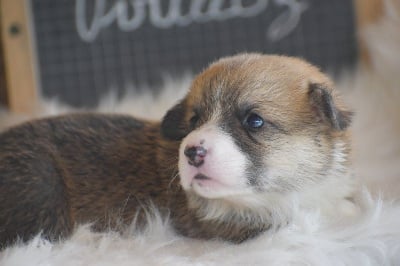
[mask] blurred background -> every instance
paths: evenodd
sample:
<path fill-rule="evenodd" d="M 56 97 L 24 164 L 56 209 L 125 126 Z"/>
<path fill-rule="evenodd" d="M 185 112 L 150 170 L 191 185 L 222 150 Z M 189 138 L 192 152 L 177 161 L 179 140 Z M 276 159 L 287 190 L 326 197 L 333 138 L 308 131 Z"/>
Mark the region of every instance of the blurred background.
<path fill-rule="evenodd" d="M 307 59 L 329 73 L 335 78 L 344 73 L 350 73 L 361 64 L 368 65 L 368 52 L 358 34 L 364 27 L 378 20 L 382 14 L 382 0 L 171 0 L 1 0 L 0 10 L 1 28 L 0 79 L 0 103 L 15 113 L 32 113 L 40 98 L 57 98 L 60 102 L 73 107 L 93 107 L 99 104 L 100 99 L 111 92 L 121 98 L 129 92 L 145 88 L 156 94 L 163 85 L 166 76 L 178 78 L 187 73 L 197 73 L 217 58 L 242 52 L 261 52 L 297 56 Z"/>

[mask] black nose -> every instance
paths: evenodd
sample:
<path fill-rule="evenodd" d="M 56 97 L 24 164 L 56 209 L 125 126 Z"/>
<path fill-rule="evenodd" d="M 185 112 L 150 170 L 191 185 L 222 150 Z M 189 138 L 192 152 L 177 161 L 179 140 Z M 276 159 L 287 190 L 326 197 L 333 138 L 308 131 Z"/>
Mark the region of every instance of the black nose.
<path fill-rule="evenodd" d="M 184 151 L 184 153 L 188 159 L 188 163 L 193 166 L 197 167 L 201 166 L 204 162 L 204 157 L 206 156 L 207 152 L 207 151 L 204 147 L 200 146 L 193 146 L 189 147 L 187 146 Z"/>

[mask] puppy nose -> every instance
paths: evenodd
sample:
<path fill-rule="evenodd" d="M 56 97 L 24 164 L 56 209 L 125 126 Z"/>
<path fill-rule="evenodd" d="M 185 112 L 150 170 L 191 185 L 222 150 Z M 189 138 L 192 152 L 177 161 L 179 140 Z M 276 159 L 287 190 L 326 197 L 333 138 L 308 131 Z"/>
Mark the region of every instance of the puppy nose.
<path fill-rule="evenodd" d="M 207 152 L 207 151 L 204 147 L 200 146 L 186 146 L 184 152 L 185 155 L 188 159 L 188 163 L 196 167 L 200 167 L 204 162 L 204 157 L 206 156 Z"/>

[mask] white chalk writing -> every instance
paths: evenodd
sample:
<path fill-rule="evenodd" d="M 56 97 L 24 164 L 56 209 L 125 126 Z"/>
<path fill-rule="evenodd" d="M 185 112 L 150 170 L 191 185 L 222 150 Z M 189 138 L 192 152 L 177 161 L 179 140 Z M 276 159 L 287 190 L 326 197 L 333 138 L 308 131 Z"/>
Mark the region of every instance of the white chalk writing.
<path fill-rule="evenodd" d="M 120 30 L 125 31 L 133 31 L 141 27 L 147 17 L 149 22 L 155 27 L 160 28 L 169 28 L 175 26 L 186 26 L 196 22 L 203 23 L 210 21 L 217 20 L 221 21 L 239 17 L 244 18 L 256 16 L 267 10 L 270 0 L 180 0 L 117 0 L 111 7 L 107 7 L 106 0 L 95 0 L 93 6 L 92 18 L 88 18 L 87 6 L 87 0 L 76 0 L 75 10 L 77 31 L 79 35 L 84 41 L 91 42 L 95 40 L 100 31 L 116 21 Z M 303 2 L 298 0 L 273 0 L 276 5 L 287 6 L 284 12 L 272 21 L 267 30 L 267 37 L 274 42 L 286 36 L 295 29 L 299 22 L 302 14 L 308 6 Z M 188 10 L 182 11 L 182 1 L 190 1 Z M 164 7 L 167 2 L 167 9 L 163 10 Z M 160 3 L 164 1 L 164 6 Z"/>

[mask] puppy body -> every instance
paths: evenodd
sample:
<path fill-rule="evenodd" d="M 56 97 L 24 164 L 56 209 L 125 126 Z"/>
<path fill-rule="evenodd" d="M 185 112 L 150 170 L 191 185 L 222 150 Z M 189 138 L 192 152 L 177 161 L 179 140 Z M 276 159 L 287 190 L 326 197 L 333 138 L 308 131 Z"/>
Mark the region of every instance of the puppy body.
<path fill-rule="evenodd" d="M 158 199 L 164 195 L 169 182 L 167 178 L 156 178 L 167 174 L 159 174 L 157 166 L 158 155 L 155 139 L 160 139 L 158 126 L 150 123 L 144 123 L 125 116 L 114 116 L 83 114 L 53 118 L 30 122 L 4 132 L 0 139 L 1 152 L 0 159 L 1 184 L 0 189 L 0 234 L 2 243 L 12 240 L 17 236 L 27 239 L 43 230 L 44 235 L 54 239 L 60 236 L 67 236 L 77 222 L 95 222 L 97 229 L 116 225 L 118 219 L 128 222 L 132 220 L 139 204 L 151 199 L 161 207 L 163 202 Z"/>
<path fill-rule="evenodd" d="M 314 67 L 298 59 L 254 54 L 245 54 L 223 59 L 213 64 L 195 79 L 187 96 L 168 112 L 161 123 L 141 121 L 125 116 L 90 114 L 72 115 L 30 122 L 4 132 L 0 137 L 0 243 L 9 243 L 18 236 L 26 240 L 41 231 L 52 240 L 60 236 L 68 236 L 76 223 L 93 222 L 96 229 L 117 228 L 136 219 L 139 225 L 144 222 L 142 207 L 150 203 L 169 216 L 173 226 L 179 233 L 192 237 L 208 239 L 218 238 L 239 243 L 264 231 L 290 222 L 293 201 L 299 202 L 301 207 L 318 210 L 328 220 L 335 217 L 340 219 L 345 214 L 354 212 L 355 207 L 351 201 L 358 186 L 350 171 L 350 137 L 347 129 L 350 122 L 350 115 L 335 94 L 331 81 Z"/>

